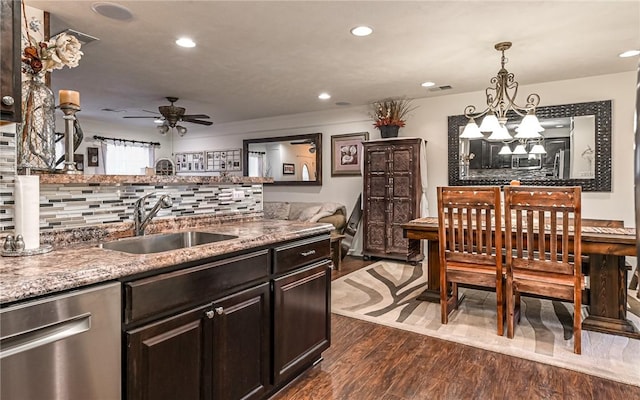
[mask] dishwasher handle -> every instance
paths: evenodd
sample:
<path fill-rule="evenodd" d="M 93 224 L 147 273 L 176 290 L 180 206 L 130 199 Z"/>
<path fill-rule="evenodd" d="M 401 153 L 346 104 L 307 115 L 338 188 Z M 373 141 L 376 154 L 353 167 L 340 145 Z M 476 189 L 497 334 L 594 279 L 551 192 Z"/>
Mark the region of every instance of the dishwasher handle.
<path fill-rule="evenodd" d="M 91 313 L 87 313 L 75 317 L 46 326 L 37 328 L 33 330 L 17 334 L 18 335 L 0 339 L 0 359 L 1 359 L 42 346 L 88 331 L 91 327 Z"/>

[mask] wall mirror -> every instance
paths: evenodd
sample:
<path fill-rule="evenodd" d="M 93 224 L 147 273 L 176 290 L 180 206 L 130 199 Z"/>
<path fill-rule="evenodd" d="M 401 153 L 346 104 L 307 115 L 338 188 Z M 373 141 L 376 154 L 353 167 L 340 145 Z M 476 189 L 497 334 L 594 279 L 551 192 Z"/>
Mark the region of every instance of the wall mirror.
<path fill-rule="evenodd" d="M 273 185 L 297 185 L 322 186 L 322 150 L 321 133 L 308 134 L 266 138 L 243 140 L 243 175 L 253 177 L 269 177 L 274 179 Z"/>
<path fill-rule="evenodd" d="M 542 139 L 531 139 L 524 141 L 493 142 L 485 139 L 459 139 L 460 134 L 467 123 L 465 115 L 448 116 L 448 161 L 449 185 L 455 186 L 488 185 L 507 185 L 512 180 L 519 180 L 524 185 L 557 186 L 581 186 L 584 191 L 611 192 L 611 101 L 604 101 L 540 107 L 535 112 L 544 128 Z M 507 127 L 512 134 L 520 118 L 514 113 L 508 114 L 509 120 Z M 506 144 L 511 154 L 505 154 L 503 149 Z M 517 145 L 523 146 L 516 150 Z"/>

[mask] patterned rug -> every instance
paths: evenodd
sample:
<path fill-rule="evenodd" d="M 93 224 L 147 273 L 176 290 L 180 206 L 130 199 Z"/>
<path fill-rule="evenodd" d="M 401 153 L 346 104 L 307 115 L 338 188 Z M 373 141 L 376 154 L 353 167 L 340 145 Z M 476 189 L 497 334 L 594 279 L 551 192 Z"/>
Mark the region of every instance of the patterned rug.
<path fill-rule="evenodd" d="M 496 335 L 495 293 L 469 289 L 460 289 L 466 296 L 459 308 L 451 314 L 448 325 L 440 324 L 440 304 L 420 301 L 414 299 L 425 289 L 426 277 L 421 264 L 416 267 L 398 262 L 381 261 L 332 281 L 332 312 L 342 315 L 505 354 L 573 370 L 640 387 L 640 340 L 582 330 L 582 355 L 573 354 L 572 304 L 563 302 L 522 297 L 522 318 L 520 324 L 516 326 L 514 340 Z M 628 318 L 640 327 L 640 300 L 628 295 L 629 303 Z M 585 307 L 583 315 L 588 314 Z"/>

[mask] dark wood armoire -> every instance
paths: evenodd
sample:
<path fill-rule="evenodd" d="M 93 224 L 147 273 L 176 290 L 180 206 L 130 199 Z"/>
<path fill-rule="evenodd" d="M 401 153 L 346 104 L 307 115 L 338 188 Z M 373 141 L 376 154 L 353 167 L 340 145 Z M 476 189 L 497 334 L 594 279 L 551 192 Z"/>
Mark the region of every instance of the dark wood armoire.
<path fill-rule="evenodd" d="M 420 171 L 420 151 L 422 144 L 422 138 L 398 138 L 364 142 L 363 211 L 363 255 L 366 259 L 373 257 L 387 258 L 413 262 L 418 262 L 424 258 L 420 241 L 406 239 L 403 235 L 402 224 L 420 217 L 420 202 L 422 191 Z"/>

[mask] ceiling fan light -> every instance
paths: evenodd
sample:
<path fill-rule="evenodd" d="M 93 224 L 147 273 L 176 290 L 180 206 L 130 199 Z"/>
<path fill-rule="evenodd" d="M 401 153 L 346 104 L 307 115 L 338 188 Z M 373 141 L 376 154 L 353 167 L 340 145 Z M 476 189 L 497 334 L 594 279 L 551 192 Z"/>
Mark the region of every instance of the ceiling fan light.
<path fill-rule="evenodd" d="M 160 134 L 164 136 L 166 135 L 169 129 L 170 128 L 166 125 L 161 125 L 157 127 Z"/>
<path fill-rule="evenodd" d="M 471 117 L 463 130 L 462 135 L 461 133 L 460 138 L 465 139 L 473 139 L 482 138 L 484 137 L 474 119 L 472 118 Z"/>
<path fill-rule="evenodd" d="M 183 137 L 187 132 L 187 128 L 179 125 L 178 126 L 177 124 L 176 129 L 178 132 L 180 137 Z"/>
<path fill-rule="evenodd" d="M 158 118 L 154 120 L 154 123 L 159 124 L 163 124 L 164 122 L 165 121 L 161 118 Z"/>

